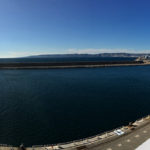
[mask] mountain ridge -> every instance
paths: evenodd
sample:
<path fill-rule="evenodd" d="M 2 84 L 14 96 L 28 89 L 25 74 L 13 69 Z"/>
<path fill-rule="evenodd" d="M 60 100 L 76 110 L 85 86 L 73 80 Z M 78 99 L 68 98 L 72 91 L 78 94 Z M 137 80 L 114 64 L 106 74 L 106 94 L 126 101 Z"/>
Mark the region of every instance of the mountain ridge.
<path fill-rule="evenodd" d="M 149 56 L 150 58 L 150 53 L 100 53 L 98 54 L 46 54 L 36 55 L 26 56 L 29 58 L 45 58 L 60 57 L 138 57 Z"/>

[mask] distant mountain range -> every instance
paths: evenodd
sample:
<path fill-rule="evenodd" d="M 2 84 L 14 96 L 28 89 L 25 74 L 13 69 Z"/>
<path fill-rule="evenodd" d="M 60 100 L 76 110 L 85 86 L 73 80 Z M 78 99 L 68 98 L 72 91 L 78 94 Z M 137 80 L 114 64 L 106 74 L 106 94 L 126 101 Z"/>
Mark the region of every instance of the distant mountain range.
<path fill-rule="evenodd" d="M 34 58 L 46 58 L 61 57 L 138 57 L 149 56 L 150 58 L 150 52 L 149 54 L 141 53 L 101 53 L 99 54 L 54 54 L 40 55 L 35 55 L 29 56 L 27 57 Z"/>

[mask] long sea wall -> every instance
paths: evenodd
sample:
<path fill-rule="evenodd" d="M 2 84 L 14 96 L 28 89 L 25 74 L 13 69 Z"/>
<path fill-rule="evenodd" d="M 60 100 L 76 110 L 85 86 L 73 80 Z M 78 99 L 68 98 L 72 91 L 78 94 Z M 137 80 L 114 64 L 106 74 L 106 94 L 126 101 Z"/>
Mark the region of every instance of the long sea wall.
<path fill-rule="evenodd" d="M 82 62 L 56 62 L 42 63 L 44 62 L 38 63 L 39 62 L 35 63 L 23 63 L 25 62 L 17 63 L 0 63 L 0 69 L 39 69 L 46 68 L 44 69 L 53 68 L 82 68 L 95 67 L 99 67 L 116 66 L 125 66 L 142 65 L 146 65 L 147 63 L 143 61 L 98 61 L 88 62 L 84 62 L 80 61 Z"/>
<path fill-rule="evenodd" d="M 45 145 L 35 145 L 31 147 L 25 147 L 27 148 L 21 147 L 14 147 L 10 145 L 6 145 L 2 144 L 0 146 L 0 150 L 57 150 L 61 149 L 68 150 L 83 150 L 87 148 L 89 149 L 92 147 L 106 143 L 110 142 L 121 137 L 133 132 L 137 129 L 142 128 L 148 124 L 150 124 L 150 115 L 147 116 L 142 118 L 135 121 L 136 122 L 129 123 L 129 124 L 125 126 L 119 127 L 110 131 L 105 132 L 91 137 L 83 138 L 85 139 L 76 140 L 68 142 L 55 144 Z"/>

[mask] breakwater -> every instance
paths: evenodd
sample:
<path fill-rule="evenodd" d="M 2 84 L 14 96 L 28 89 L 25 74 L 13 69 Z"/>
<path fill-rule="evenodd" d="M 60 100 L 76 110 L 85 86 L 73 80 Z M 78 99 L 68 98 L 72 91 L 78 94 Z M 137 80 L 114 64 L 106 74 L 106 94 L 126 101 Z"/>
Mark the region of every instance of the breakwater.
<path fill-rule="evenodd" d="M 34 69 L 47 68 L 81 68 L 94 67 L 98 67 L 115 66 L 122 66 L 137 65 L 141 65 L 148 64 L 142 61 L 108 61 L 104 62 L 106 61 L 101 62 L 97 61 L 93 62 L 84 62 L 80 61 L 82 62 L 54 62 L 46 63 L 48 62 L 44 63 L 40 62 L 42 63 L 37 62 L 33 63 L 23 63 L 25 62 L 21 63 L 0 63 L 0 69 L 20 69 L 24 68 L 31 69 L 29 68 L 33 69 L 36 68 Z"/>

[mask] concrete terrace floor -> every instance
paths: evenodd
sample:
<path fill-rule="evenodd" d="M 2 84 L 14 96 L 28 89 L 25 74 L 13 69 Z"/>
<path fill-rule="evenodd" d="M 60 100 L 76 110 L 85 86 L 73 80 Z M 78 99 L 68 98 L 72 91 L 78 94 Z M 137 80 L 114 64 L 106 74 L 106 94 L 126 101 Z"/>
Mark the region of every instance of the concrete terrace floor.
<path fill-rule="evenodd" d="M 118 138 L 115 139 L 111 141 L 109 141 L 103 144 L 100 144 L 100 143 L 94 146 L 90 145 L 87 149 L 94 150 L 135 150 L 136 148 L 147 140 L 150 139 L 150 121 L 149 123 L 127 134 L 123 135 Z"/>

